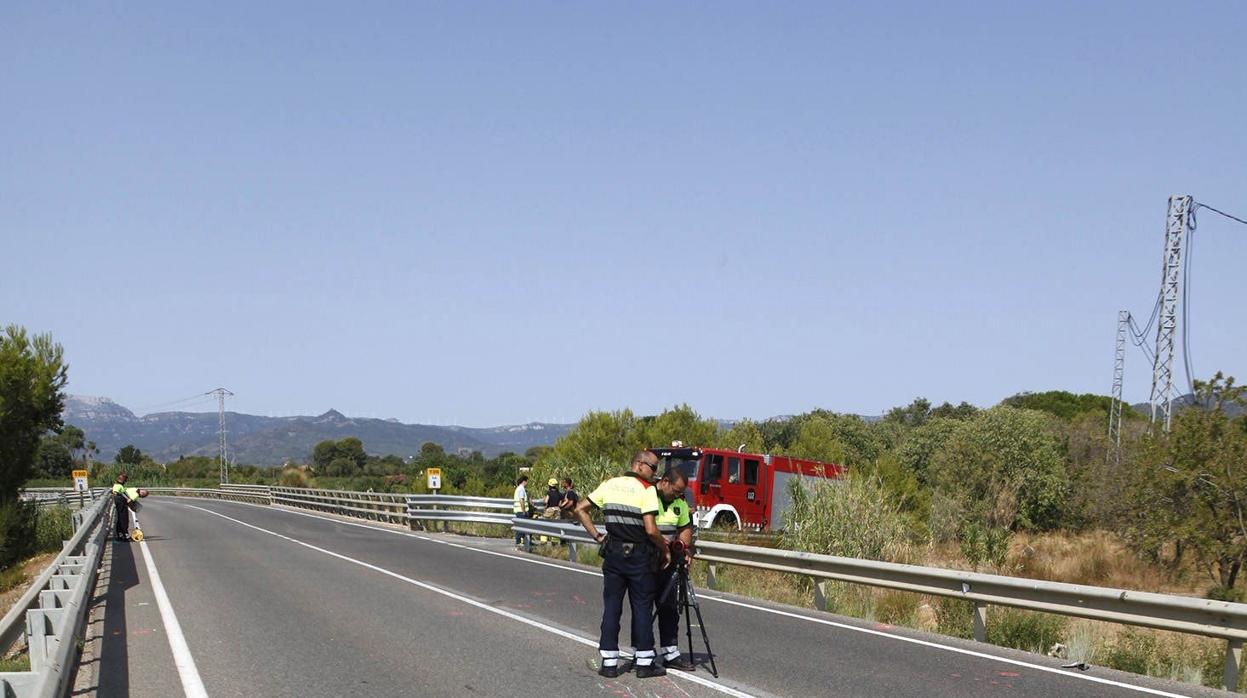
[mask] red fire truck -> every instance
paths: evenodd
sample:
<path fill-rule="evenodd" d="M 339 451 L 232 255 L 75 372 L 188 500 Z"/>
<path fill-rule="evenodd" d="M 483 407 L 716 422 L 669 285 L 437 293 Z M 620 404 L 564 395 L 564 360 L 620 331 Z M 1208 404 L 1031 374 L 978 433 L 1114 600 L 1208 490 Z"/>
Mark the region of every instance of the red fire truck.
<path fill-rule="evenodd" d="M 705 528 L 716 526 L 728 526 L 743 530 L 763 531 L 781 527 L 784 513 L 792 503 L 788 487 L 790 479 L 800 476 L 811 478 L 839 478 L 844 472 L 843 466 L 787 456 L 746 453 L 725 449 L 683 447 L 678 442 L 673 446 L 650 449 L 660 460 L 660 473 L 671 467 L 679 467 L 689 478 L 687 491 L 696 527 Z"/>

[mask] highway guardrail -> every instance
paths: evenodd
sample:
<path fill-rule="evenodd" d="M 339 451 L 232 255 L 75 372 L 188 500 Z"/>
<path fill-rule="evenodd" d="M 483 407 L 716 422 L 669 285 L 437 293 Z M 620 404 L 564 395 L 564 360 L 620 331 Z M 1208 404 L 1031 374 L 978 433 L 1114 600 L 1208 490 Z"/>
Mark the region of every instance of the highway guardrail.
<path fill-rule="evenodd" d="M 190 497 L 216 499 L 254 503 L 267 505 L 271 503 L 269 495 L 265 492 L 228 489 L 180 487 L 147 487 L 146 490 L 153 496 L 167 496 Z"/>
<path fill-rule="evenodd" d="M 271 487 L 271 503 L 312 510 L 349 516 L 355 518 L 392 523 L 406 524 L 408 520 L 406 494 L 277 487 Z"/>
<path fill-rule="evenodd" d="M 481 497 L 442 495 L 414 495 L 406 495 L 408 518 L 414 528 L 419 521 L 443 522 L 444 526 L 452 522 L 494 524 L 510 526 L 512 522 L 512 510 L 513 504 L 510 499 Z"/>
<path fill-rule="evenodd" d="M 816 585 L 815 602 L 819 610 L 826 610 L 825 581 L 832 580 L 964 600 L 973 603 L 973 634 L 976 641 L 985 642 L 988 606 L 1002 606 L 1211 637 L 1228 641 L 1223 674 L 1223 689 L 1235 690 L 1241 665 L 1243 644 L 1247 637 L 1247 604 L 1172 595 L 1029 579 L 939 568 L 910 565 L 717 542 L 700 541 L 697 545 L 697 558 L 708 563 L 707 586 L 716 588 L 717 565 L 733 565 L 813 577 Z M 513 523 L 515 532 L 564 540 L 570 543 L 594 543 L 581 526 L 575 523 L 516 518 Z M 569 547 L 569 559 L 576 560 L 575 547 Z"/>
<path fill-rule="evenodd" d="M 75 515 L 76 531 L 64 544 L 62 550 L 0 621 L 0 651 L 7 650 L 24 632 L 30 664 L 30 671 L 0 673 L 0 694 L 17 698 L 62 696 L 67 694 L 77 658 L 78 645 L 111 521 L 110 498 L 98 497 L 88 509 Z"/>

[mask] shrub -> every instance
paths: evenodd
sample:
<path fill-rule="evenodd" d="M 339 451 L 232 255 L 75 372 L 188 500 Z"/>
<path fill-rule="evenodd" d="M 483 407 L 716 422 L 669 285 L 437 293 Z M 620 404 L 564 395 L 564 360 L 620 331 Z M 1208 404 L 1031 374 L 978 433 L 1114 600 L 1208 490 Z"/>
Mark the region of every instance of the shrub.
<path fill-rule="evenodd" d="M 63 541 L 72 537 L 73 533 L 72 520 L 72 512 L 68 507 L 60 506 L 40 508 L 35 516 L 34 535 L 34 552 L 43 552 L 60 551 Z"/>
<path fill-rule="evenodd" d="M 278 477 L 278 485 L 285 487 L 291 487 L 304 488 L 308 487 L 310 478 L 305 470 L 291 467 L 287 467 L 282 469 Z"/>
<path fill-rule="evenodd" d="M 1050 647 L 1061 640 L 1068 623 L 1066 618 L 1056 615 L 1003 607 L 991 607 L 988 611 L 986 634 L 987 641 L 993 644 L 1043 654 Z"/>
<path fill-rule="evenodd" d="M 0 570 L 7 569 L 32 552 L 34 548 L 35 508 L 15 501 L 0 503 Z"/>
<path fill-rule="evenodd" d="M 874 607 L 874 618 L 879 622 L 897 625 L 913 625 L 917 616 L 917 612 L 921 602 L 921 597 L 917 594 L 903 591 L 887 590 L 879 594 L 875 600 Z"/>
<path fill-rule="evenodd" d="M 784 544 L 791 549 L 823 554 L 876 560 L 903 561 L 907 556 L 912 534 L 899 507 L 877 478 L 859 475 L 852 475 L 845 480 L 816 482 L 793 479 L 789 484 L 793 504 L 785 515 Z"/>

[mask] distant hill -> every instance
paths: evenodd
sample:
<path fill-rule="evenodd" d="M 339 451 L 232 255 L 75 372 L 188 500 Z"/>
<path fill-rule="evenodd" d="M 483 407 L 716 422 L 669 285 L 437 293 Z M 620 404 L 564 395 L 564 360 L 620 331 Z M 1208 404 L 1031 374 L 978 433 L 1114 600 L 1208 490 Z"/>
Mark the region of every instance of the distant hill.
<path fill-rule="evenodd" d="M 448 451 L 479 450 L 489 457 L 508 450 L 521 453 L 534 446 L 552 444 L 575 425 L 536 423 L 485 428 L 412 424 L 373 418 L 350 418 L 332 409 L 318 416 L 264 417 L 227 411 L 226 424 L 230 454 L 239 464 L 276 465 L 287 459 L 306 460 L 317 441 L 355 436 L 361 439 L 370 455 L 416 455 L 425 442 L 435 442 Z M 68 396 L 63 420 L 84 430 L 88 439 L 96 442 L 102 459 L 111 460 L 119 448 L 131 443 L 161 463 L 186 455 L 216 455 L 218 446 L 218 413 L 163 412 L 141 416 L 105 397 Z"/>
<path fill-rule="evenodd" d="M 1187 407 L 1196 403 L 1196 399 L 1193 394 L 1189 393 L 1178 397 L 1175 397 L 1173 401 L 1175 414 L 1182 408 Z M 1150 417 L 1151 413 L 1151 407 L 1150 403 L 1145 402 L 1132 405 L 1130 406 L 1142 415 Z M 1235 416 L 1247 412 L 1246 408 L 1231 404 L 1225 406 L 1224 411 L 1231 416 Z"/>

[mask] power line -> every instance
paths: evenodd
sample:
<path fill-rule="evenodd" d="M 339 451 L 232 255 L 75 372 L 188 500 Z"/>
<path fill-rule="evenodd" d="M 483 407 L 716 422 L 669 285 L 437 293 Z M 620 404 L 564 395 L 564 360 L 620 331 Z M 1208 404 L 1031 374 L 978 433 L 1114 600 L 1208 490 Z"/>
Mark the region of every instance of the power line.
<path fill-rule="evenodd" d="M 1224 217 L 1242 224 L 1247 225 L 1247 220 L 1238 217 L 1215 208 L 1206 204 L 1195 202 L 1194 209 L 1205 208 Z M 1194 222 L 1194 218 L 1192 215 L 1192 223 Z M 1195 213 L 1193 209 L 1192 214 Z"/>

